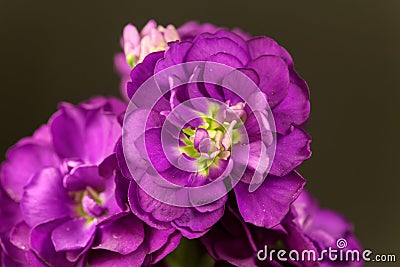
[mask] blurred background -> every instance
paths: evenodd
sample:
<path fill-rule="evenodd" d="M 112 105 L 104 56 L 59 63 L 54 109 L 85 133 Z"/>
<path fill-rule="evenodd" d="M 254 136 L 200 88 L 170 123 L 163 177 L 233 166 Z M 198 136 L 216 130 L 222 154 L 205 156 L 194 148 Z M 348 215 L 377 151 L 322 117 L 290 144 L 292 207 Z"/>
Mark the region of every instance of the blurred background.
<path fill-rule="evenodd" d="M 289 50 L 295 61 L 297 71 L 309 84 L 311 91 L 312 115 L 307 127 L 313 138 L 313 157 L 301 167 L 301 172 L 308 180 L 307 188 L 319 199 L 321 206 L 334 209 L 342 213 L 354 223 L 356 232 L 364 247 L 371 249 L 376 253 L 396 254 L 400 262 L 400 170 L 400 135 L 400 2 L 395 0 L 377 1 L 370 0 L 300 1 L 159 1 L 43 1 L 0 0 L 0 117 L 1 121 L 0 144 L 1 160 L 8 148 L 22 137 L 29 135 L 55 111 L 59 101 L 67 101 L 77 103 L 94 95 L 119 95 L 119 80 L 113 69 L 113 55 L 120 51 L 119 40 L 124 25 L 131 21 L 140 28 L 151 18 L 155 18 L 158 23 L 180 25 L 189 20 L 196 20 L 228 27 L 240 27 L 252 35 L 266 35 L 272 37 Z M 399 266 L 392 263 L 371 264 L 366 266 Z"/>

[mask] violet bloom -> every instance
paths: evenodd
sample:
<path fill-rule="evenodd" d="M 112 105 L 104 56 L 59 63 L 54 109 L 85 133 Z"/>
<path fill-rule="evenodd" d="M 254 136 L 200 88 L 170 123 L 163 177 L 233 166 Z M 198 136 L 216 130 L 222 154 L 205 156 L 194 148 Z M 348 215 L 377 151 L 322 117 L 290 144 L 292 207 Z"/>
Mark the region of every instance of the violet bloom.
<path fill-rule="evenodd" d="M 42 126 L 33 136 L 23 139 L 8 151 L 1 169 L 1 184 L 0 195 L 2 202 L 0 213 L 2 224 L 1 232 L 2 266 L 87 266 L 131 266 L 148 265 L 157 262 L 177 246 L 181 235 L 171 230 L 163 231 L 149 227 L 129 212 L 129 208 L 118 204 L 115 197 L 116 184 L 115 179 L 116 160 L 113 152 L 116 143 L 121 134 L 121 128 L 117 116 L 126 109 L 126 105 L 117 99 L 97 97 L 77 106 L 66 103 L 62 103 L 47 125 Z"/>
<path fill-rule="evenodd" d="M 152 110 L 148 122 L 142 110 L 134 111 L 123 128 L 136 134 L 129 146 L 119 148 L 118 158 L 123 170 L 124 175 L 145 182 L 149 182 L 149 176 L 137 171 L 130 172 L 124 165 L 126 161 L 134 165 L 131 169 L 140 169 L 143 165 L 139 155 L 144 151 L 149 153 L 149 158 L 155 169 L 163 178 L 178 185 L 187 186 L 197 186 L 213 182 L 219 174 L 229 171 L 232 162 L 231 153 L 235 147 L 247 147 L 250 152 L 249 161 L 242 179 L 234 189 L 240 213 L 246 221 L 261 227 L 271 228 L 280 223 L 288 211 L 291 203 L 296 199 L 304 184 L 304 179 L 293 170 L 310 156 L 310 138 L 300 127 L 309 117 L 309 93 L 307 85 L 294 71 L 292 59 L 286 51 L 270 38 L 260 37 L 245 40 L 236 34 L 225 30 L 220 30 L 213 34 L 209 33 L 201 34 L 191 41 L 169 43 L 167 51 L 150 54 L 131 71 L 131 81 L 128 85 L 128 95 L 131 99 L 146 81 L 155 74 L 174 67 L 174 72 L 158 85 L 171 91 L 158 101 Z M 154 227 L 175 227 L 189 238 L 198 237 L 205 233 L 222 215 L 226 197 L 205 207 L 185 208 L 162 203 L 145 192 L 132 181 L 129 192 L 131 208 L 136 215 Z M 261 140 L 262 132 L 253 112 L 248 108 L 248 104 L 222 86 L 198 83 L 180 85 L 182 80 L 190 80 L 199 77 L 203 78 L 212 72 L 197 67 L 177 69 L 182 63 L 199 62 L 219 63 L 239 71 L 260 88 L 259 102 L 267 101 L 276 123 L 276 151 L 274 160 L 266 153 L 267 147 Z M 193 101 L 200 98 L 208 98 L 224 104 L 218 108 L 199 110 L 200 116 L 198 120 L 185 126 L 182 130 L 176 148 L 163 147 L 161 133 L 167 117 L 175 112 L 178 106 L 188 100 Z M 181 170 L 171 163 L 165 149 L 187 161 L 199 162 L 205 151 L 210 158 L 205 161 L 214 163 L 200 170 L 190 172 Z M 263 179 L 269 169 L 269 175 L 255 192 L 249 192 L 249 186 L 255 173 Z M 228 73 L 214 71 L 221 84 L 236 82 Z M 244 128 L 248 134 L 250 143 L 240 145 L 241 132 Z M 143 102 L 154 97 L 149 91 L 144 93 Z M 145 147 L 138 146 L 137 141 L 145 135 Z M 139 124 L 146 123 L 146 132 L 142 135 Z M 260 164 L 264 166 L 259 174 L 257 168 Z M 215 120 L 221 124 L 210 123 Z"/>
<path fill-rule="evenodd" d="M 143 28 L 140 33 L 134 25 L 129 24 L 124 28 L 121 40 L 121 45 L 123 52 L 116 55 L 114 59 L 114 64 L 117 72 L 121 78 L 120 86 L 122 95 L 126 97 L 126 84 L 129 80 L 129 74 L 132 68 L 143 61 L 143 60 L 149 53 L 165 50 L 168 42 L 179 40 L 179 36 L 177 31 L 173 25 L 169 25 L 165 28 L 162 26 L 157 24 L 154 20 L 150 20 Z"/>
<path fill-rule="evenodd" d="M 358 250 L 361 259 L 362 255 L 361 247 L 353 234 L 353 227 L 343 216 L 333 211 L 318 208 L 317 202 L 304 190 L 299 197 L 293 204 L 290 211 L 281 224 L 271 229 L 261 228 L 244 222 L 234 205 L 230 205 L 221 221 L 201 239 L 211 256 L 222 266 L 300 266 L 309 267 L 313 266 L 334 267 L 345 266 L 358 267 L 363 265 L 361 260 L 354 259 L 339 261 L 331 261 L 326 253 L 323 260 L 319 261 L 309 260 L 308 255 L 303 262 L 301 255 L 303 251 L 315 251 L 315 260 L 320 257 L 322 251 L 331 248 L 336 250 L 343 249 L 343 251 Z M 286 261 L 280 261 L 277 255 L 277 250 L 285 250 Z M 347 240 L 347 248 L 337 247 L 337 242 L 340 238 Z M 292 259 L 288 255 L 293 249 L 300 253 L 298 261 L 295 253 Z M 275 254 L 264 255 L 266 245 L 268 251 L 275 250 Z M 258 259 L 257 255 L 261 249 L 263 252 L 258 255 L 263 259 Z"/>
<path fill-rule="evenodd" d="M 114 64 L 116 71 L 120 77 L 120 89 L 122 94 L 126 99 L 126 86 L 130 79 L 130 72 L 133 67 L 142 62 L 147 55 L 153 52 L 162 51 L 167 48 L 167 43 L 178 40 L 186 41 L 187 40 L 193 40 L 198 35 L 205 32 L 214 33 L 221 28 L 209 23 L 201 24 L 195 21 L 187 22 L 177 29 L 172 24 L 165 27 L 158 25 L 154 20 L 150 20 L 143 28 L 140 33 L 134 25 L 129 24 L 124 28 L 121 40 L 121 46 L 123 50 L 123 53 L 118 53 L 114 58 Z M 249 35 L 243 32 L 241 29 L 236 28 L 232 31 L 246 39 L 250 39 Z"/>

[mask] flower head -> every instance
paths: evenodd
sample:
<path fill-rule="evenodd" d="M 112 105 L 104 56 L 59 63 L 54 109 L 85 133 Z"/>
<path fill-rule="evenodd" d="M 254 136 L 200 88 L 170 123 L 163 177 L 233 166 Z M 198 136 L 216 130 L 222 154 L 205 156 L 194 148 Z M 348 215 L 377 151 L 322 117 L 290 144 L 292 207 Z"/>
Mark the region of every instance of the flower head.
<path fill-rule="evenodd" d="M 116 159 L 113 151 L 116 143 L 121 134 L 121 127 L 118 121 L 118 115 L 126 109 L 125 104 L 115 99 L 98 97 L 75 106 L 67 103 L 61 104 L 58 111 L 52 116 L 48 124 L 41 127 L 33 136 L 22 140 L 9 150 L 1 169 L 1 197 L 8 203 L 0 208 L 1 221 L 7 222 L 1 230 L 1 244 L 8 248 L 2 252 L 4 259 L 25 265 L 42 266 L 67 266 L 86 265 L 87 261 L 92 266 L 109 266 L 113 264 L 119 265 L 129 261 L 138 265 L 154 263 L 174 249 L 181 236 L 173 231 L 164 231 L 151 228 L 130 213 L 128 208 L 117 202 L 115 197 L 116 183 Z M 10 207 L 16 207 L 17 212 L 13 213 Z M 2 263 L 6 266 L 14 266 L 10 263 Z"/>
<path fill-rule="evenodd" d="M 240 212 L 246 221 L 262 227 L 273 227 L 281 222 L 304 185 L 304 179 L 292 171 L 310 156 L 310 137 L 300 128 L 309 116 L 309 96 L 307 84 L 294 72 L 292 59 L 287 52 L 274 41 L 266 37 L 257 37 L 246 40 L 234 33 L 226 30 L 220 30 L 213 33 L 202 33 L 192 40 L 171 42 L 165 51 L 150 54 L 131 71 L 131 80 L 128 84 L 128 94 L 133 108 L 127 112 L 124 123 L 125 132 L 117 155 L 125 176 L 132 178 L 129 200 L 133 211 L 145 221 L 161 227 L 174 227 L 190 238 L 204 234 L 223 214 L 227 182 L 220 179 L 232 175 L 236 177 L 234 189 Z M 189 192 L 161 190 L 159 186 L 162 181 L 154 181 L 155 173 L 169 183 L 185 187 L 196 187 L 214 184 L 214 191 L 208 190 L 208 200 L 199 201 L 198 196 Z M 191 204 L 204 201 L 205 207 L 190 207 L 186 205 L 173 205 L 173 201 Z M 218 195 L 218 201 L 210 201 L 212 193 Z M 153 168 L 148 168 L 144 162 L 150 162 Z"/>
<path fill-rule="evenodd" d="M 138 31 L 136 27 L 131 24 L 129 24 L 124 28 L 123 32 L 123 36 L 121 40 L 121 45 L 124 51 L 125 56 L 127 61 L 131 68 L 132 68 L 137 64 L 143 61 L 143 60 L 149 53 L 165 50 L 168 42 L 179 40 L 178 32 L 173 25 L 169 25 L 165 28 L 162 26 L 157 24 L 154 20 L 150 20 L 144 27 L 140 33 Z"/>
<path fill-rule="evenodd" d="M 128 82 L 130 70 L 139 63 L 141 63 L 146 56 L 151 53 L 165 50 L 168 42 L 179 40 L 180 38 L 177 31 L 173 25 L 169 25 L 165 27 L 158 25 L 154 20 L 150 20 L 143 28 L 140 33 L 134 25 L 130 24 L 126 25 L 123 31 L 123 35 L 121 39 L 121 45 L 123 52 L 116 55 L 114 59 L 115 68 L 121 77 L 121 93 L 126 97 L 126 83 Z"/>

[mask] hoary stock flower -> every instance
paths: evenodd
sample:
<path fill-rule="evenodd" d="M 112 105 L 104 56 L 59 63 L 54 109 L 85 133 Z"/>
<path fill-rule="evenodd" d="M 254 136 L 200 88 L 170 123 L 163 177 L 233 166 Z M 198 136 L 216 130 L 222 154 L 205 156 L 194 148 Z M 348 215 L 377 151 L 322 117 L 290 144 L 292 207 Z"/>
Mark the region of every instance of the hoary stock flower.
<path fill-rule="evenodd" d="M 117 117 L 127 106 L 117 99 L 98 97 L 74 106 L 67 103 L 62 103 L 47 125 L 42 126 L 33 136 L 23 139 L 8 151 L 1 169 L 1 195 L 2 204 L 0 210 L 2 225 L 1 231 L 2 263 L 3 267 L 14 266 L 84 266 L 88 265 L 93 266 L 149 265 L 159 261 L 179 244 L 180 235 L 172 230 L 159 230 L 148 226 L 129 212 L 129 208 L 118 204 L 115 198 L 116 185 L 115 180 L 116 159 L 113 152 L 116 143 L 122 132 Z"/>
<path fill-rule="evenodd" d="M 204 33 L 196 36 L 193 40 L 170 42 L 166 50 L 150 54 L 132 70 L 127 90 L 131 103 L 124 121 L 124 135 L 116 151 L 124 176 L 131 180 L 128 199 L 132 210 L 140 218 L 156 228 L 176 228 L 189 238 L 196 238 L 207 232 L 222 216 L 226 199 L 226 186 L 234 189 L 240 213 L 246 221 L 261 227 L 272 227 L 279 224 L 289 210 L 290 204 L 297 198 L 304 184 L 304 179 L 293 170 L 310 156 L 310 138 L 301 127 L 309 115 L 309 93 L 307 85 L 295 72 L 292 59 L 287 51 L 270 38 L 260 37 L 245 39 L 234 33 L 226 30 L 219 30 L 214 33 Z M 184 191 L 163 189 L 175 185 L 186 188 L 204 186 L 215 184 L 212 190 L 200 191 L 190 190 Z M 233 174 L 237 177 L 230 185 L 220 179 Z M 210 198 L 207 194 L 220 196 L 213 201 L 202 199 L 199 195 Z M 160 186 L 161 180 L 168 181 Z M 158 174 L 162 180 L 155 179 Z M 144 162 L 150 162 L 151 168 Z M 174 201 L 181 204 L 174 205 Z M 201 205 L 202 200 L 206 205 Z"/>
<path fill-rule="evenodd" d="M 124 27 L 123 34 L 121 41 L 121 46 L 124 52 L 117 54 L 114 58 L 114 63 L 116 70 L 121 77 L 120 87 L 122 95 L 126 97 L 126 85 L 129 80 L 129 74 L 132 68 L 143 61 L 143 60 L 149 53 L 165 50 L 168 42 L 179 40 L 179 36 L 177 31 L 173 25 L 169 25 L 165 27 L 158 25 L 154 20 L 150 20 L 143 28 L 140 33 L 134 25 L 129 24 Z"/>

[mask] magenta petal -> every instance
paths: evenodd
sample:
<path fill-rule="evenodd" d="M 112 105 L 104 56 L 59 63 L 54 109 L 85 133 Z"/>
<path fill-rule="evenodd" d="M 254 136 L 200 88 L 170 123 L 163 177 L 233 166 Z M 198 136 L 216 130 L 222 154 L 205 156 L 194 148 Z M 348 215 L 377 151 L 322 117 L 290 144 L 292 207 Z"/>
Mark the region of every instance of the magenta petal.
<path fill-rule="evenodd" d="M 166 170 L 172 166 L 165 154 L 163 148 L 161 137 L 161 128 L 155 128 L 146 131 L 144 136 L 146 145 L 145 151 L 140 151 L 142 155 L 146 158 L 148 157 L 151 161 L 153 163 L 154 167 L 158 172 L 162 172 Z M 140 149 L 140 145 L 138 143 L 137 147 Z"/>
<path fill-rule="evenodd" d="M 305 131 L 299 128 L 293 127 L 293 129 L 288 135 L 282 136 L 278 135 L 275 156 L 270 170 L 270 174 L 278 176 L 283 176 L 287 174 L 293 170 L 303 162 L 311 156 L 311 152 L 310 148 L 311 138 Z"/>
<path fill-rule="evenodd" d="M 246 67 L 254 69 L 258 73 L 260 80 L 259 87 L 267 96 L 267 101 L 271 108 L 275 107 L 278 104 L 287 96 L 289 86 L 290 82 L 288 66 L 287 65 L 282 58 L 274 56 L 262 56 L 258 58 L 251 61 Z"/>
<path fill-rule="evenodd" d="M 182 235 L 190 239 L 197 238 L 205 234 L 213 225 L 217 223 L 222 216 L 224 212 L 224 208 L 217 209 L 211 212 L 199 213 L 196 209 L 192 208 L 186 208 L 184 214 L 180 218 L 175 220 L 173 223 L 176 227 L 178 229 L 181 231 Z"/>
<path fill-rule="evenodd" d="M 208 131 L 202 128 L 200 128 L 196 130 L 194 141 L 194 147 L 195 149 L 199 149 L 199 147 L 202 141 L 209 138 L 209 136 Z M 207 154 L 208 150 L 206 151 L 201 151 Z"/>
<path fill-rule="evenodd" d="M 287 236 L 285 240 L 288 246 L 292 247 L 296 247 L 296 249 L 300 251 L 305 250 L 312 250 L 316 251 L 317 250 L 313 242 L 305 235 L 303 230 L 294 222 L 290 221 L 285 223 L 285 227 L 288 232 Z"/>
<path fill-rule="evenodd" d="M 85 190 L 88 186 L 98 191 L 103 191 L 105 188 L 105 182 L 104 178 L 100 176 L 99 172 L 99 168 L 96 166 L 78 166 L 70 171 L 70 174 L 66 175 L 63 182 L 65 188 L 70 191 L 78 191 Z"/>
<path fill-rule="evenodd" d="M 312 227 L 307 234 L 320 245 L 319 246 L 324 248 L 331 246 L 335 246 L 338 239 L 342 238 L 353 230 L 349 222 L 341 215 L 333 211 L 327 210 L 318 210 L 314 215 L 312 222 Z M 324 235 L 325 232 L 326 238 Z"/>
<path fill-rule="evenodd" d="M 263 36 L 259 37 L 256 37 L 251 39 L 247 41 L 249 51 L 252 59 L 258 58 L 259 57 L 263 55 L 270 55 L 279 56 L 283 58 L 286 62 L 287 64 L 291 66 L 293 65 L 293 61 L 289 54 L 275 41 L 273 39 Z"/>
<path fill-rule="evenodd" d="M 186 59 L 188 62 L 193 61 L 204 61 L 209 59 L 209 57 L 223 51 L 228 51 L 238 59 L 239 59 L 242 64 L 246 64 L 250 58 L 248 54 L 244 48 L 240 47 L 240 45 L 232 40 L 226 37 L 210 37 L 208 38 L 204 38 L 195 42 L 189 51 Z"/>
<path fill-rule="evenodd" d="M 27 264 L 26 260 L 27 261 L 26 257 L 27 251 L 21 249 L 17 247 L 10 241 L 10 237 L 8 233 L 1 233 L 0 236 L 0 250 L 2 250 L 0 253 L 7 257 L 4 258 L 4 260 L 10 261 L 10 265 L 5 265 L 5 267 L 12 266 L 20 266 L 17 264 L 21 264 L 21 266 L 26 266 Z"/>
<path fill-rule="evenodd" d="M 163 56 L 164 52 L 163 51 L 159 52 L 152 53 L 145 57 L 145 58 L 142 63 L 137 64 L 130 74 L 131 80 L 127 85 L 127 92 L 128 98 L 132 99 L 132 97 L 144 82 L 151 77 L 154 73 L 154 69 L 157 62 Z"/>
<path fill-rule="evenodd" d="M 25 251 L 29 250 L 30 245 L 29 244 L 30 232 L 31 230 L 29 226 L 24 222 L 19 222 L 21 223 L 16 224 L 12 230 L 10 234 L 10 242 L 15 246 L 22 250 L 26 250 Z"/>
<path fill-rule="evenodd" d="M 190 200 L 196 210 L 202 213 L 211 212 L 223 208 L 227 200 L 227 190 L 225 185 L 222 180 L 217 182 L 214 182 L 211 186 L 210 184 L 204 189 L 200 187 L 195 190 L 190 191 L 189 194 Z M 213 202 L 216 196 L 223 196 Z"/>
<path fill-rule="evenodd" d="M 299 78 L 298 77 L 298 82 L 290 84 L 287 97 L 277 106 L 273 110 L 273 115 L 275 120 L 277 133 L 286 134 L 289 132 L 292 125 L 301 125 L 306 122 L 309 116 L 310 112 L 309 91 L 306 83 Z"/>
<path fill-rule="evenodd" d="M 279 224 L 288 212 L 291 204 L 299 195 L 306 181 L 296 172 L 292 172 L 287 175 L 282 177 L 268 176 L 260 187 L 255 191 L 251 193 L 249 191 L 249 185 L 241 182 L 238 183 L 234 189 L 239 209 L 239 210 L 245 221 L 261 227 L 271 228 Z"/>
<path fill-rule="evenodd" d="M 86 258 L 87 258 L 86 254 L 91 248 L 94 238 L 94 235 L 90 240 L 88 244 L 85 248 L 77 250 L 67 251 L 66 250 L 65 255 L 68 261 L 72 262 L 76 262 L 77 265 L 74 267 L 79 267 L 79 266 L 83 267 L 86 266 L 84 262 L 86 262 Z"/>
<path fill-rule="evenodd" d="M 164 58 L 160 59 L 157 63 L 155 67 L 155 73 L 161 72 L 161 71 L 166 69 L 172 66 L 174 66 L 174 74 L 178 77 L 185 77 L 186 73 L 184 67 L 176 67 L 177 64 L 183 63 L 186 56 L 187 51 L 191 48 L 192 44 L 189 42 L 181 42 L 178 41 L 174 42 L 170 42 L 166 51 L 165 50 Z M 168 70 L 164 73 L 169 74 Z"/>
<path fill-rule="evenodd" d="M 27 224 L 33 227 L 39 224 L 45 223 L 55 219 L 62 218 L 71 214 L 72 210 L 71 211 L 72 201 L 67 192 L 62 185 L 62 178 L 59 171 L 53 167 L 44 169 L 32 178 L 30 183 L 25 187 L 25 191 L 21 201 L 21 210 Z"/>
<path fill-rule="evenodd" d="M 176 230 L 173 228 L 168 229 L 164 230 L 160 230 L 152 227 L 147 227 L 146 230 L 146 244 L 148 249 L 148 253 L 152 253 L 155 252 L 163 247 L 168 242 L 169 238 Z"/>
<path fill-rule="evenodd" d="M 184 213 L 184 208 L 169 205 L 158 200 L 149 195 L 144 191 L 142 189 L 138 188 L 137 194 L 140 205 L 144 211 L 151 213 L 154 218 L 161 221 L 168 222 L 172 221 L 180 217 Z"/>
<path fill-rule="evenodd" d="M 19 204 L 10 199 L 7 193 L 3 191 L 5 190 L 0 186 L 0 201 L 1 205 L 0 212 L 0 233 L 3 233 L 8 232 L 14 227 L 15 223 L 20 221 L 22 220 L 22 216 L 20 211 Z"/>
<path fill-rule="evenodd" d="M 114 267 L 127 266 L 125 267 L 132 266 L 141 266 L 146 256 L 146 249 L 145 245 L 141 245 L 138 249 L 131 253 L 127 255 L 121 255 L 121 254 L 104 250 L 100 250 L 92 254 L 89 262 L 89 266 L 94 267 Z"/>
<path fill-rule="evenodd" d="M 68 261 L 65 256 L 65 252 L 56 252 L 51 239 L 51 233 L 59 224 L 63 222 L 63 220 L 56 220 L 51 222 L 40 225 L 32 229 L 31 236 L 31 246 L 33 251 L 37 254 L 39 258 L 43 261 L 49 266 L 62 266 L 69 267 L 75 266 L 75 264 Z"/>
<path fill-rule="evenodd" d="M 152 215 L 152 214 L 145 211 L 142 208 L 138 198 L 138 190 L 140 190 L 139 186 L 137 185 L 135 181 L 131 181 L 131 182 L 129 186 L 128 197 L 129 204 L 131 208 L 132 213 L 136 215 L 139 218 L 144 221 L 149 225 L 158 229 L 166 229 L 171 228 L 171 226 L 169 222 L 162 222 L 155 219 Z"/>
<path fill-rule="evenodd" d="M 104 113 L 101 109 L 91 111 L 86 116 L 84 139 L 85 150 L 86 157 L 83 158 L 85 161 L 95 165 L 99 165 L 104 159 L 113 153 L 116 143 L 120 137 L 122 132 L 121 127 L 115 115 L 109 115 Z"/>
<path fill-rule="evenodd" d="M 209 32 L 203 33 L 196 37 L 195 41 L 194 42 L 204 39 L 215 38 L 227 38 L 233 41 L 241 48 L 245 51 L 247 52 L 248 49 L 245 40 L 240 36 L 241 35 L 234 32 L 236 31 L 230 31 L 226 29 L 219 29 L 217 32 L 213 33 Z"/>
<path fill-rule="evenodd" d="M 158 250 L 151 255 L 151 262 L 152 264 L 156 264 L 157 263 L 163 259 L 170 253 L 176 249 L 180 243 L 182 235 L 178 232 L 176 232 L 170 235 L 168 240 L 163 247 Z"/>
<path fill-rule="evenodd" d="M 54 229 L 51 235 L 52 240 L 56 251 L 64 251 L 81 249 L 85 248 L 94 234 L 96 229 L 96 224 L 92 222 L 88 222 L 86 218 L 80 218 L 76 219 L 70 220 L 59 226 Z"/>
<path fill-rule="evenodd" d="M 60 157 L 67 158 L 77 158 L 94 165 L 98 165 L 108 156 L 114 151 L 115 144 L 121 134 L 121 127 L 117 120 L 117 117 L 113 114 L 114 110 L 119 112 L 124 105 L 114 99 L 95 98 L 77 107 L 67 103 L 60 104 L 60 110 L 54 115 L 50 121 L 51 132 L 53 136 L 53 142 L 55 150 Z"/>
<path fill-rule="evenodd" d="M 114 174 L 115 170 L 117 170 L 119 166 L 118 167 L 118 163 L 117 158 L 115 153 L 112 154 L 103 160 L 103 161 L 98 167 L 98 171 L 100 176 L 106 178 L 111 178 Z"/>
<path fill-rule="evenodd" d="M 1 170 L 1 182 L 5 190 L 12 199 L 18 202 L 20 201 L 23 193 L 23 188 L 30 180 L 35 173 L 45 167 L 58 166 L 59 164 L 59 159 L 53 150 L 48 146 L 29 143 L 25 143 L 24 145 L 18 146 L 18 145 L 12 148 L 7 152 L 6 159 L 7 159 L 3 164 Z"/>
<path fill-rule="evenodd" d="M 144 230 L 143 223 L 137 217 L 132 215 L 128 215 L 111 222 L 104 223 L 103 225 L 99 226 L 98 237 L 96 238 L 97 242 L 93 249 L 102 249 L 119 253 L 122 255 L 126 255 L 131 253 L 138 249 L 144 240 Z"/>
<path fill-rule="evenodd" d="M 53 138 L 53 143 L 55 150 L 61 158 L 78 158 L 82 159 L 85 158 L 84 128 L 85 122 L 85 116 L 83 110 L 75 107 L 71 104 L 63 103 L 60 107 L 59 111 L 53 115 L 49 122 L 51 131 Z"/>

